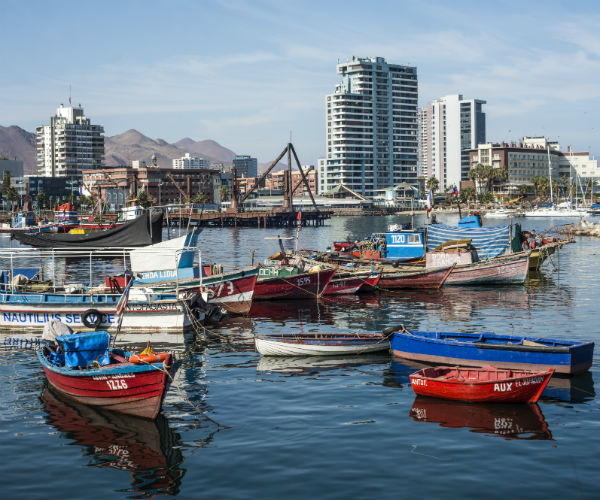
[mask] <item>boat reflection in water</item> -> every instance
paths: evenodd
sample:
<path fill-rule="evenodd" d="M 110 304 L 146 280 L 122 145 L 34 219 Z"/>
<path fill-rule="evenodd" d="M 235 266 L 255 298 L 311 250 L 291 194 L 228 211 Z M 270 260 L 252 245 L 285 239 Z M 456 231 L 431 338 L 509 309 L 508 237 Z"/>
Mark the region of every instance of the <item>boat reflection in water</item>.
<path fill-rule="evenodd" d="M 104 411 L 68 400 L 46 387 L 43 392 L 41 400 L 47 413 L 47 421 L 69 440 L 69 444 L 86 447 L 84 454 L 92 457 L 92 464 L 100 468 L 108 467 L 131 472 L 132 478 L 132 487 L 126 491 L 135 492 L 137 497 L 151 497 L 157 495 L 176 495 L 180 490 L 181 481 L 186 469 L 179 467 L 184 459 L 180 449 L 180 436 L 170 429 L 166 418 L 161 414 L 153 421 L 108 411 Z"/>
<path fill-rule="evenodd" d="M 275 372 L 287 374 L 291 376 L 311 376 L 324 371 L 334 370 L 340 368 L 349 368 L 374 364 L 388 364 L 390 357 L 389 353 L 374 353 L 368 354 L 342 356 L 263 356 L 258 360 L 256 368 L 257 372 Z"/>
<path fill-rule="evenodd" d="M 593 399 L 595 396 L 593 377 L 591 372 L 589 371 L 572 377 L 566 376 L 553 376 L 544 390 L 541 397 L 556 399 L 562 401 L 574 403 L 582 403 Z"/>
<path fill-rule="evenodd" d="M 413 420 L 423 422 L 434 422 L 443 427 L 456 428 L 469 428 L 470 432 L 490 434 L 507 439 L 542 440 L 553 440 L 552 435 L 537 404 L 483 403 L 467 403 L 417 396 L 410 411 L 410 415 Z"/>

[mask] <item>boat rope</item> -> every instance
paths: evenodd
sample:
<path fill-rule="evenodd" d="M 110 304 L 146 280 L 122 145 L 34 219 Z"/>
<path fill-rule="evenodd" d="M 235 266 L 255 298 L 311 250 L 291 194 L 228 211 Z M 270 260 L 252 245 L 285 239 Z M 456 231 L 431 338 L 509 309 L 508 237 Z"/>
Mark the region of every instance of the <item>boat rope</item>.
<path fill-rule="evenodd" d="M 209 329 L 199 320 L 198 320 L 189 307 L 188 303 L 186 301 L 182 301 L 187 314 L 190 319 L 191 326 L 196 334 L 204 337 L 208 334 L 226 341 L 233 350 L 237 350 L 232 345 L 230 337 L 222 334 L 220 334 L 213 330 Z"/>

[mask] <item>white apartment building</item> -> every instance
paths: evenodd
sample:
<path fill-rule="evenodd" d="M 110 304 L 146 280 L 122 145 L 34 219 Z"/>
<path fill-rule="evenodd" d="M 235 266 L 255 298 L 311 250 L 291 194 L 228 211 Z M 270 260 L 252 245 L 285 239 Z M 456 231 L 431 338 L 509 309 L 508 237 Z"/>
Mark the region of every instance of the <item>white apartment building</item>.
<path fill-rule="evenodd" d="M 71 106 L 65 107 L 61 104 L 57 110 L 56 115 L 50 118 L 50 125 L 39 126 L 36 130 L 37 140 L 37 163 L 40 175 L 50 177 L 74 177 L 81 178 L 83 170 L 100 168 L 104 160 L 104 128 L 99 125 L 92 125 L 89 119 L 85 117 L 84 112 L 81 106 L 75 107 Z"/>
<path fill-rule="evenodd" d="M 203 158 L 197 157 L 192 157 L 189 153 L 185 153 L 185 154 L 182 158 L 172 160 L 172 164 L 173 168 L 178 169 L 198 168 L 205 169 L 210 169 L 210 161 Z"/>
<path fill-rule="evenodd" d="M 326 157 L 318 163 L 319 192 L 325 192 L 341 184 L 365 196 L 372 197 L 378 189 L 406 182 L 417 187 L 417 114 L 418 84 L 416 67 L 388 64 L 383 57 L 354 58 L 350 61 L 337 64 L 337 72 L 342 78 L 334 93 L 326 96 L 326 130 L 327 146 Z"/>
<path fill-rule="evenodd" d="M 463 99 L 463 95 L 455 94 L 446 96 L 431 102 L 421 110 L 420 127 L 419 133 L 421 150 L 419 155 L 420 159 L 421 174 L 428 178 L 434 176 L 439 180 L 441 190 L 453 185 L 460 187 L 460 182 L 468 179 L 468 172 L 470 167 L 469 152 L 480 144 L 485 143 L 486 135 L 485 113 L 481 110 L 486 101 L 478 99 Z"/>

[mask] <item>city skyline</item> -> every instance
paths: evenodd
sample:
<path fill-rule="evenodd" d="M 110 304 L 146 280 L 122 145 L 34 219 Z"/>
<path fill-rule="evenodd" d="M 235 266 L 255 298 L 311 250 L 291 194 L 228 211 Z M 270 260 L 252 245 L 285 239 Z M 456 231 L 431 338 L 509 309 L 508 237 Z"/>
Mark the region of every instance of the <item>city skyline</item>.
<path fill-rule="evenodd" d="M 253 2 L 104 2 L 100 8 L 92 4 L 69 2 L 53 4 L 7 0 L 3 5 L 4 28 L 0 35 L 3 48 L 3 76 L 0 86 L 0 126 L 18 125 L 30 132 L 47 121 L 61 103 L 68 105 L 70 85 L 73 105 L 82 104 L 92 121 L 103 126 L 108 137 L 133 128 L 148 136 L 172 142 L 184 138 L 213 139 L 240 154 L 249 154 L 266 163 L 274 160 L 291 136 L 303 164 L 314 164 L 325 155 L 325 99 L 340 81 L 335 65 L 355 57 L 384 57 L 389 63 L 416 66 L 419 80 L 419 106 L 452 93 L 486 99 L 487 141 L 517 141 L 524 136 L 540 135 L 596 156 L 600 150 L 600 133 L 594 119 L 599 109 L 600 43 L 595 33 L 600 14 L 592 2 L 579 2 L 570 8 L 559 2 L 503 3 L 500 7 L 472 2 L 441 3 L 380 2 L 369 8 L 351 2 L 303 3 Z"/>

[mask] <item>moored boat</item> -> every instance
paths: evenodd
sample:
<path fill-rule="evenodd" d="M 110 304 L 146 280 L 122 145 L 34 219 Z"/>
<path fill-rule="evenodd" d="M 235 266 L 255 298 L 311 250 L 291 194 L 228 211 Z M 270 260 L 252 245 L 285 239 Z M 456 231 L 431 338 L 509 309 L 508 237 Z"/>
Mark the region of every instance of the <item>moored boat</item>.
<path fill-rule="evenodd" d="M 321 297 L 335 273 L 335 269 L 328 269 L 311 272 L 306 272 L 282 276 L 280 270 L 273 270 L 273 277 L 266 277 L 265 274 L 261 275 L 265 268 L 261 268 L 254 290 L 254 300 L 293 299 L 313 299 Z"/>
<path fill-rule="evenodd" d="M 387 334 L 359 333 L 302 333 L 291 335 L 255 335 L 255 343 L 257 351 L 262 355 L 281 356 L 314 355 L 318 356 L 337 355 L 358 354 L 389 350 L 389 340 Z"/>
<path fill-rule="evenodd" d="M 526 279 L 529 269 L 530 250 L 516 254 L 509 254 L 484 261 L 480 261 L 462 265 L 456 265 L 453 269 L 445 283 L 447 285 L 470 285 L 493 284 L 522 284 Z"/>
<path fill-rule="evenodd" d="M 48 346 L 37 351 L 38 357 L 50 385 L 62 394 L 78 402 L 105 409 L 149 419 L 154 419 L 159 413 L 167 385 L 172 376 L 170 372 L 174 366 L 174 356 L 169 353 L 138 363 L 131 362 L 131 353 L 115 348 L 108 347 L 110 338 L 107 331 L 94 332 L 57 336 L 56 340 L 59 347 Z"/>
<path fill-rule="evenodd" d="M 367 291 L 372 290 L 376 287 L 379 282 L 382 274 L 378 272 L 368 273 L 369 274 L 363 273 L 341 272 L 337 271 L 335 275 L 329 282 L 324 292 L 324 295 L 330 295 L 353 294 L 363 290 Z"/>
<path fill-rule="evenodd" d="M 388 265 L 382 268 L 382 275 L 378 286 L 383 289 L 439 289 L 446 281 L 450 275 L 454 266 L 450 266 L 431 269 L 413 270 L 401 270 Z"/>
<path fill-rule="evenodd" d="M 594 343 L 553 339 L 483 333 L 415 331 L 409 331 L 400 326 L 391 339 L 392 350 L 395 357 L 430 363 L 470 366 L 482 366 L 493 365 L 499 368 L 514 369 L 526 369 L 539 371 L 553 369 L 557 373 L 574 374 L 586 371 L 592 365 Z"/>
<path fill-rule="evenodd" d="M 488 366 L 480 368 L 439 366 L 424 368 L 410 375 L 411 386 L 417 395 L 469 402 L 495 402 L 514 403 L 521 402 L 536 403 L 554 372 L 553 368 L 543 371 L 517 370 L 499 369 L 493 366 Z"/>

